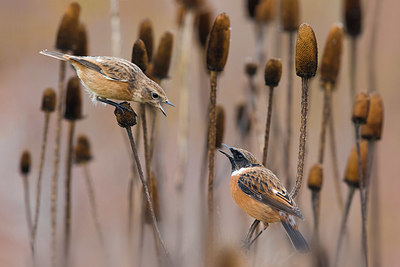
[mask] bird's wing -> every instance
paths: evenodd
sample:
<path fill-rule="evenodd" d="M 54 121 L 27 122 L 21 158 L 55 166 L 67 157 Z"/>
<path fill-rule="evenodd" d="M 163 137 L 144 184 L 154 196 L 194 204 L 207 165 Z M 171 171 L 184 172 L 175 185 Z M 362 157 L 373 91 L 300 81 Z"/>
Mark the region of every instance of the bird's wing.
<path fill-rule="evenodd" d="M 241 190 L 252 198 L 278 210 L 287 212 L 287 213 L 298 217 L 302 219 L 303 217 L 299 209 L 287 191 L 280 182 L 278 178 L 270 171 L 264 167 L 257 167 L 253 169 L 240 174 L 238 181 L 238 184 Z"/>

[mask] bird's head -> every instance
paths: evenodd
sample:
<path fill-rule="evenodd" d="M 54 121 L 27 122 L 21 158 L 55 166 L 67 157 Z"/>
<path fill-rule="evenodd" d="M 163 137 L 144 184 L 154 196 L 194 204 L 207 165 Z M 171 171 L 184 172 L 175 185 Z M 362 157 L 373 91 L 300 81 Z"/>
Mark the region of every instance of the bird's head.
<path fill-rule="evenodd" d="M 169 102 L 165 92 L 164 91 L 157 83 L 150 79 L 151 78 L 146 77 L 143 81 L 141 87 L 141 99 L 143 103 L 146 103 L 151 105 L 157 108 L 159 108 L 164 115 L 167 116 L 166 113 L 161 105 L 163 103 L 170 105 L 174 107 L 176 107 L 170 102 Z"/>
<path fill-rule="evenodd" d="M 249 152 L 243 149 L 238 148 L 230 147 L 224 144 L 223 145 L 227 148 L 228 148 L 232 155 L 230 155 L 224 151 L 220 150 L 219 151 L 226 156 L 227 156 L 231 163 L 232 167 L 232 172 L 239 169 L 244 168 L 257 166 L 261 166 L 261 163 L 256 159 L 254 155 L 253 155 Z"/>

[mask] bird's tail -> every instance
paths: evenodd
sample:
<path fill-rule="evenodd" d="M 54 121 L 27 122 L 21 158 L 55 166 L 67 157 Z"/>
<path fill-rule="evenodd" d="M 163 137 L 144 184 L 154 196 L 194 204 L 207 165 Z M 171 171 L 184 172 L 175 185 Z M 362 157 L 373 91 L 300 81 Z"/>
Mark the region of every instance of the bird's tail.
<path fill-rule="evenodd" d="M 69 59 L 69 55 L 58 52 L 45 49 L 46 50 L 40 51 L 40 54 L 55 58 L 61 60 L 67 61 Z"/>
<path fill-rule="evenodd" d="M 309 251 L 310 249 L 306 241 L 302 235 L 299 231 L 297 226 L 294 220 L 293 216 L 289 215 L 285 213 L 281 212 L 280 214 L 281 220 L 281 222 L 287 233 L 290 239 L 297 251 L 301 253 L 305 253 Z"/>

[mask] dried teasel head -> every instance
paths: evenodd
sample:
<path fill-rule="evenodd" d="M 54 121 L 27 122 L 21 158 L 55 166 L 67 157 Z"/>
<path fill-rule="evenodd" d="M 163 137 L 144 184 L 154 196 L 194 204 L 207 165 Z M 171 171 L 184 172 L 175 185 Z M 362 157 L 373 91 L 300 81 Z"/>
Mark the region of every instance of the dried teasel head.
<path fill-rule="evenodd" d="M 315 76 L 317 70 L 318 60 L 318 55 L 317 43 L 315 35 L 313 30 L 310 25 L 304 23 L 299 26 L 296 44 L 296 53 L 295 57 L 296 73 L 299 76 L 307 79 Z"/>
<path fill-rule="evenodd" d="M 383 124 L 383 101 L 378 93 L 371 93 L 370 96 L 369 109 L 366 124 L 362 125 L 361 130 L 361 138 L 368 140 L 379 140 L 381 139 Z"/>
<path fill-rule="evenodd" d="M 31 155 L 29 151 L 27 150 L 26 150 L 22 153 L 20 161 L 20 170 L 23 175 L 28 175 L 30 171 L 31 165 Z"/>
<path fill-rule="evenodd" d="M 81 95 L 80 82 L 78 77 L 74 77 L 70 78 L 67 85 L 66 100 L 64 118 L 68 120 L 77 120 L 82 118 L 82 99 Z"/>
<path fill-rule="evenodd" d="M 129 109 L 130 111 L 119 109 L 121 108 L 116 108 L 114 111 L 114 115 L 115 115 L 119 126 L 123 128 L 127 128 L 136 125 L 137 121 L 137 115 L 132 108 L 128 102 L 124 102 L 119 104 Z"/>
<path fill-rule="evenodd" d="M 80 164 L 86 163 L 90 161 L 92 158 L 92 156 L 90 148 L 90 144 L 89 140 L 86 135 L 80 135 L 77 140 L 76 147 L 75 145 L 74 151 L 74 155 L 75 163 Z"/>
<path fill-rule="evenodd" d="M 320 68 L 321 80 L 323 84 L 326 83 L 336 84 L 337 78 L 339 71 L 340 67 L 344 35 L 343 28 L 341 24 L 336 24 L 332 26 L 328 35 L 324 50 Z"/>
<path fill-rule="evenodd" d="M 75 45 L 74 44 L 73 54 L 77 56 L 88 56 L 88 39 L 87 35 L 86 26 L 82 23 L 80 23 L 78 27 L 77 34 L 77 39 Z"/>
<path fill-rule="evenodd" d="M 252 122 L 250 114 L 245 102 L 241 102 L 237 104 L 236 109 L 236 124 L 242 136 L 246 136 L 250 131 L 252 126 Z"/>
<path fill-rule="evenodd" d="M 196 14 L 196 23 L 197 27 L 198 39 L 200 43 L 200 45 L 204 48 L 206 47 L 207 39 L 211 29 L 212 18 L 213 16 L 211 11 L 208 7 L 203 9 L 199 9 Z"/>
<path fill-rule="evenodd" d="M 157 221 L 161 221 L 161 214 L 159 196 L 158 185 L 154 172 L 151 172 L 151 177 L 152 178 L 147 181 L 149 190 L 150 197 L 152 202 L 155 216 Z M 145 210 L 145 220 L 146 224 L 152 224 L 152 219 L 147 200 L 144 197 L 143 202 L 144 200 Z"/>
<path fill-rule="evenodd" d="M 216 148 L 221 148 L 223 140 L 225 128 L 225 113 L 224 109 L 221 105 L 217 105 L 216 108 Z"/>
<path fill-rule="evenodd" d="M 56 48 L 65 51 L 69 51 L 73 50 L 73 47 L 76 42 L 79 24 L 80 6 L 77 2 L 71 2 L 68 6 L 64 14 L 58 29 L 56 41 Z"/>
<path fill-rule="evenodd" d="M 139 34 L 138 38 L 142 40 L 144 42 L 146 49 L 149 63 L 150 62 L 152 61 L 153 50 L 154 38 L 153 27 L 151 21 L 148 19 L 146 19 L 142 21 L 139 28 Z"/>
<path fill-rule="evenodd" d="M 281 22 L 281 26 L 284 31 L 293 32 L 297 30 L 299 26 L 300 22 L 299 7 L 299 1 L 297 0 L 282 0 L 280 4 L 280 8 L 281 14 L 280 13 Z"/>
<path fill-rule="evenodd" d="M 267 24 L 271 22 L 275 19 L 276 15 L 276 11 L 277 5 L 276 0 L 262 0 L 257 6 L 255 12 L 255 17 L 257 22 L 260 23 Z"/>
<path fill-rule="evenodd" d="M 308 188 L 315 191 L 320 191 L 322 186 L 323 180 L 323 172 L 322 165 L 318 163 L 312 166 L 309 173 L 307 184 L 308 184 Z"/>
<path fill-rule="evenodd" d="M 361 124 L 365 124 L 367 121 L 369 106 L 370 99 L 368 94 L 363 92 L 361 92 L 357 94 L 356 99 L 354 103 L 353 110 L 352 119 L 353 123 Z"/>
<path fill-rule="evenodd" d="M 245 70 L 246 74 L 250 77 L 252 77 L 256 74 L 258 66 L 258 63 L 257 62 L 252 60 L 248 60 L 248 61 L 245 65 Z"/>
<path fill-rule="evenodd" d="M 227 14 L 223 13 L 219 15 L 215 20 L 208 38 L 207 47 L 206 58 L 207 66 L 208 70 L 222 72 L 226 63 L 229 51 L 230 33 L 230 20 Z"/>
<path fill-rule="evenodd" d="M 42 97 L 42 101 L 41 110 L 45 112 L 52 112 L 55 110 L 56 102 L 56 94 L 55 90 L 51 88 L 47 88 L 43 93 Z"/>
<path fill-rule="evenodd" d="M 355 146 L 351 151 L 350 155 L 348 159 L 345 176 L 345 181 L 348 185 L 353 186 L 358 188 L 359 186 L 359 176 L 358 159 L 357 150 Z M 364 140 L 360 142 L 360 152 L 362 165 L 363 181 L 365 181 L 367 161 L 368 147 L 368 142 Z"/>
<path fill-rule="evenodd" d="M 213 263 L 210 265 L 213 267 L 247 267 L 247 266 L 244 254 L 236 248 L 227 246 L 220 248 L 216 253 L 214 257 Z"/>
<path fill-rule="evenodd" d="M 264 74 L 265 84 L 268 86 L 274 87 L 278 86 L 279 83 L 281 78 L 282 72 L 282 64 L 280 59 L 272 58 L 266 63 L 265 70 L 265 76 Z"/>
<path fill-rule="evenodd" d="M 154 57 L 152 73 L 152 76 L 159 79 L 164 79 L 168 77 L 168 74 L 172 55 L 173 43 L 173 35 L 170 31 L 166 31 L 161 38 L 157 51 L 156 55 Z"/>
<path fill-rule="evenodd" d="M 344 0 L 344 17 L 345 23 L 346 33 L 353 37 L 357 37 L 361 32 L 362 28 L 362 15 L 361 4 L 361 0 Z"/>
<path fill-rule="evenodd" d="M 254 18 L 256 13 L 256 8 L 258 5 L 260 1 L 261 0 L 247 0 L 246 7 L 247 7 L 247 11 L 248 15 L 250 18 Z"/>
<path fill-rule="evenodd" d="M 133 46 L 132 53 L 131 62 L 135 64 L 145 73 L 147 68 L 148 62 L 148 57 L 146 49 L 144 42 L 140 39 L 137 39 L 134 44 Z"/>

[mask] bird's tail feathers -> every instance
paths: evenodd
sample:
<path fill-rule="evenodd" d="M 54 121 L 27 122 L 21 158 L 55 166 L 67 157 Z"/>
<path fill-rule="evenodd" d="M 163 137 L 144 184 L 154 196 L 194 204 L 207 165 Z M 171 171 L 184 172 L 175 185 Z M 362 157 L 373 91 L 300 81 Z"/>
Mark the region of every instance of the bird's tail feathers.
<path fill-rule="evenodd" d="M 305 253 L 309 251 L 310 249 L 306 241 L 298 229 L 298 228 L 294 220 L 293 216 L 289 215 L 285 213 L 282 212 L 280 213 L 281 217 L 281 222 L 287 233 L 290 239 L 297 251 L 301 253 Z"/>
<path fill-rule="evenodd" d="M 55 58 L 61 60 L 67 61 L 69 59 L 68 55 L 58 52 L 45 49 L 46 50 L 40 51 L 40 54 Z"/>

